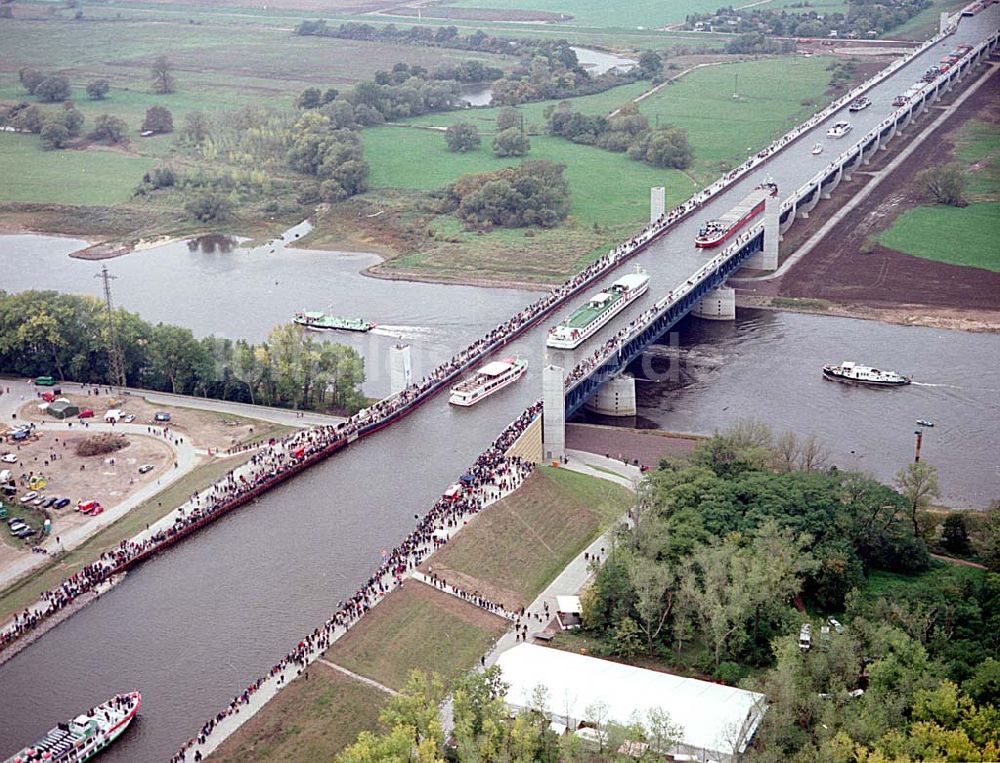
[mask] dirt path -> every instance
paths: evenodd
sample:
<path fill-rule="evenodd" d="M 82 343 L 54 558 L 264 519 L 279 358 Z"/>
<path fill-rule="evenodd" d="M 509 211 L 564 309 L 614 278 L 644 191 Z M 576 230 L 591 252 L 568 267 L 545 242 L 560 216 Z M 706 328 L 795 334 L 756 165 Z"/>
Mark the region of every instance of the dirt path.
<path fill-rule="evenodd" d="M 987 569 L 985 565 L 970 561 L 933 553 L 929 555 L 936 559 L 937 559 L 953 565 L 974 568 L 983 570 Z"/>

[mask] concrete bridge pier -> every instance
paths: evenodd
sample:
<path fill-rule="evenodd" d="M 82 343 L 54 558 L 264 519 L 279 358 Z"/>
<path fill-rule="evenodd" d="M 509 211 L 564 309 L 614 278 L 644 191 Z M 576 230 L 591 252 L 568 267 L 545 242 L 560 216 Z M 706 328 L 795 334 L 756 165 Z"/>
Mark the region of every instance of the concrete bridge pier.
<path fill-rule="evenodd" d="M 821 193 L 821 182 L 811 191 L 811 198 L 808 202 L 800 198 L 797 208 L 797 216 L 802 219 L 807 219 L 810 213 L 819 202 Z"/>
<path fill-rule="evenodd" d="M 543 403 L 543 430 L 542 437 L 544 458 L 545 462 L 559 461 L 565 456 L 565 409 L 564 368 L 549 364 L 544 367 L 542 375 Z"/>
<path fill-rule="evenodd" d="M 665 204 L 665 187 L 652 187 L 650 190 L 650 224 L 654 223 L 665 214 L 666 209 Z"/>
<path fill-rule="evenodd" d="M 842 168 L 843 172 L 843 179 L 849 182 L 851 181 L 853 172 L 861 165 L 863 156 L 863 148 L 859 148 L 857 155 L 851 160 L 845 163 Z"/>
<path fill-rule="evenodd" d="M 396 395 L 412 383 L 412 369 L 410 347 L 409 345 L 398 344 L 389 349 L 390 365 L 390 395 Z"/>
<path fill-rule="evenodd" d="M 691 314 L 697 317 L 709 320 L 735 320 L 736 315 L 735 294 L 735 289 L 727 286 L 720 286 L 702 298 L 692 310 Z"/>
<path fill-rule="evenodd" d="M 824 185 L 821 182 L 820 187 L 820 197 L 825 200 L 829 200 L 832 193 L 840 183 L 844 173 L 844 165 L 840 165 L 833 180 Z"/>
<path fill-rule="evenodd" d="M 763 249 L 749 258 L 745 263 L 745 267 L 760 270 L 776 270 L 778 266 L 780 234 L 780 210 L 781 204 L 778 198 L 768 197 L 765 202 L 764 219 L 764 232 Z"/>
<path fill-rule="evenodd" d="M 888 150 L 888 144 L 895 135 L 897 127 L 894 124 L 890 131 L 880 138 L 880 147 L 883 151 Z"/>
<path fill-rule="evenodd" d="M 603 385 L 597 392 L 585 405 L 586 409 L 602 415 L 617 417 L 630 417 L 635 416 L 637 412 L 634 377 L 627 374 L 622 374 Z"/>
<path fill-rule="evenodd" d="M 782 236 L 793 225 L 796 215 L 797 199 L 793 198 L 791 201 L 789 211 L 785 221 L 780 224 L 779 232 Z"/>
<path fill-rule="evenodd" d="M 882 139 L 877 134 L 870 148 L 864 152 L 862 163 L 865 165 L 869 165 L 871 160 L 871 155 L 875 154 L 879 147 Z"/>

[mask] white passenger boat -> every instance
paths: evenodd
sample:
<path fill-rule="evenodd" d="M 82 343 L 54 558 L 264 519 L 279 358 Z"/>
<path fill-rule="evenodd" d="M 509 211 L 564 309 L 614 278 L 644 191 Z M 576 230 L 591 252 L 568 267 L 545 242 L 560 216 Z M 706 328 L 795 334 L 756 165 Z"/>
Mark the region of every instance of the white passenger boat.
<path fill-rule="evenodd" d="M 449 402 L 454 405 L 469 407 L 518 380 L 525 372 L 528 364 L 520 358 L 512 357 L 499 361 L 495 361 L 488 363 L 479 369 L 475 375 L 452 387 Z"/>
<path fill-rule="evenodd" d="M 828 129 L 827 133 L 827 137 L 838 138 L 846 136 L 853 128 L 850 122 L 844 121 L 839 121 Z"/>
<path fill-rule="evenodd" d="M 650 278 L 646 272 L 637 266 L 635 273 L 624 276 L 615 281 L 608 289 L 593 296 L 586 304 L 575 311 L 566 319 L 549 331 L 547 342 L 548 347 L 559 349 L 574 349 L 591 336 L 617 314 L 647 291 Z"/>
<path fill-rule="evenodd" d="M 816 143 L 812 148 L 811 152 L 814 156 L 822 153 L 824 149 L 824 145 L 821 143 Z"/>
<path fill-rule="evenodd" d="M 852 361 L 844 361 L 838 366 L 824 366 L 823 370 L 824 378 L 837 381 L 875 386 L 902 386 L 910 383 L 911 379 L 894 371 L 884 371 L 874 368 L 857 364 Z"/>

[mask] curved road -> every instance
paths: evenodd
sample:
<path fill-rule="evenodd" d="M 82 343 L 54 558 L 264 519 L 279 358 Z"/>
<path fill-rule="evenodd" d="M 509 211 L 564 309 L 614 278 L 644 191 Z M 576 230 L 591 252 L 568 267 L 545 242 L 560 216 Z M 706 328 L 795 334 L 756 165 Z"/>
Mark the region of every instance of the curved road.
<path fill-rule="evenodd" d="M 103 762 L 165 760 L 211 716 L 325 618 L 366 579 L 379 562 L 381 550 L 396 544 L 440 493 L 539 392 L 545 325 L 533 329 L 507 349 L 529 359 L 528 378 L 473 409 L 456 410 L 441 395 L 385 432 L 357 444 L 264 497 L 259 503 L 231 514 L 127 577 L 119 586 L 46 635 L 0 669 L 0 750 L 14 749 L 40 735 L 53 724 L 120 691 L 139 687 L 144 695 L 142 716 L 119 742 L 102 755 Z M 704 259 L 690 244 L 703 219 L 726 211 L 769 174 L 787 195 L 825 164 L 808 152 L 815 136 L 805 135 L 635 260 L 652 274 L 651 292 L 620 317 L 626 322 L 695 271 Z M 973 19 L 965 19 L 956 33 L 872 90 L 873 107 L 851 118 L 859 136 L 890 112 L 889 103 L 946 50 L 981 38 L 997 28 L 1000 7 L 994 6 Z M 568 366 L 583 349 L 571 356 L 552 358 Z M 617 330 L 608 326 L 595 343 Z M 567 310 L 584 301 L 583 294 Z M 826 123 L 815 128 L 825 135 Z"/>

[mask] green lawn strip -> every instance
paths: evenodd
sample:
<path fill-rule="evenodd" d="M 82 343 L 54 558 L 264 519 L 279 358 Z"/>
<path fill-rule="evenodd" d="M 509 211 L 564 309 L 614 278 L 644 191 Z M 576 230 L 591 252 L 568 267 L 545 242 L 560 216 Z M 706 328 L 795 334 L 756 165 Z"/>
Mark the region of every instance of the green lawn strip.
<path fill-rule="evenodd" d="M 598 478 L 552 467 L 542 467 L 519 490 L 481 513 L 451 542 L 437 552 L 429 563 L 445 577 L 452 571 L 479 583 L 495 597 L 501 595 L 509 607 L 530 603 L 602 530 L 624 514 L 631 503 L 631 493 L 623 487 Z"/>
<path fill-rule="evenodd" d="M 889 39 L 922 40 L 929 38 L 938 32 L 939 27 L 940 13 L 944 11 L 951 13 L 969 4 L 968 0 L 937 0 L 932 6 L 920 12 L 903 24 L 887 32 L 883 37 Z"/>
<path fill-rule="evenodd" d="M 1000 272 L 1000 251 L 996 244 L 996 233 L 1000 228 L 1000 202 L 970 204 L 963 208 L 940 205 L 916 207 L 905 212 L 897 218 L 892 227 L 876 236 L 877 240 L 886 247 L 918 257 L 958 265 L 980 268 Z"/>
<path fill-rule="evenodd" d="M 351 678 L 317 661 L 307 669 L 308 678 L 298 677 L 271 699 L 264 708 L 242 726 L 211 755 L 211 760 L 220 763 L 240 763 L 274 761 L 330 761 L 344 748 L 353 743 L 360 731 L 376 729 L 379 714 L 388 697 L 384 692 Z"/>
<path fill-rule="evenodd" d="M 1000 195 L 1000 129 L 997 125 L 980 120 L 969 120 L 961 129 L 955 137 L 955 156 L 957 160 L 968 165 L 966 194 L 971 201 L 996 201 Z"/>
<path fill-rule="evenodd" d="M 508 622 L 475 606 L 411 579 L 402 588 L 389 594 L 326 652 L 325 657 L 332 662 L 394 689 L 401 689 L 413 669 L 440 674 L 447 684 L 471 668 L 509 626 Z"/>
<path fill-rule="evenodd" d="M 153 497 L 143 502 L 118 521 L 101 531 L 77 548 L 61 557 L 56 557 L 43 567 L 0 593 L 0 622 L 38 599 L 41 593 L 60 584 L 62 580 L 96 559 L 104 552 L 117 547 L 121 540 L 131 537 L 187 501 L 194 492 L 199 491 L 218 481 L 225 473 L 248 460 L 254 454 L 246 453 L 230 458 L 215 460 L 197 467 Z M 263 431 L 254 434 L 264 435 Z"/>

